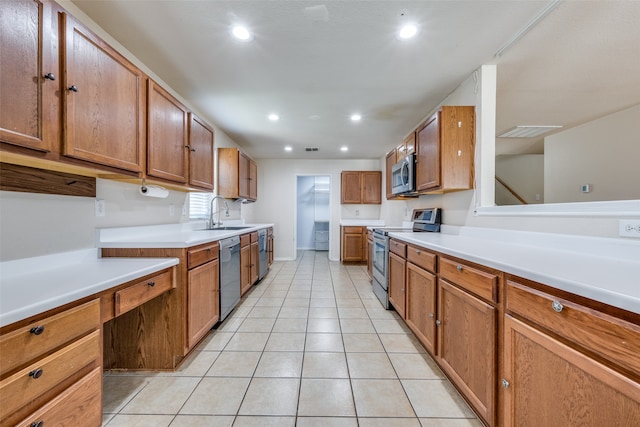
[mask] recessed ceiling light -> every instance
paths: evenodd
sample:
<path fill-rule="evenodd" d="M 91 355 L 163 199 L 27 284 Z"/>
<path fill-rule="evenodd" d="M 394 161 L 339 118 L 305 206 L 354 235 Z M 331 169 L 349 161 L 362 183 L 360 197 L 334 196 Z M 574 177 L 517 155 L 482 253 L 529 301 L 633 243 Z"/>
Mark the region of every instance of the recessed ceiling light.
<path fill-rule="evenodd" d="M 411 24 L 407 24 L 403 26 L 402 26 L 398 33 L 398 38 L 404 40 L 409 39 L 413 37 L 417 34 L 417 28 L 415 25 Z"/>
<path fill-rule="evenodd" d="M 339 149 L 343 152 L 344 152 L 348 151 L 348 147 L 347 146 L 343 146 Z"/>
<path fill-rule="evenodd" d="M 237 25 L 232 28 L 232 34 L 238 39 L 244 41 L 249 41 L 253 39 L 253 35 L 246 27 L 239 25 Z"/>
<path fill-rule="evenodd" d="M 352 121 L 356 121 L 356 122 L 361 120 L 362 116 L 359 114 L 352 114 L 350 118 L 351 118 Z"/>
<path fill-rule="evenodd" d="M 268 119 L 271 121 L 277 121 L 279 120 L 279 116 L 277 114 L 273 113 L 271 114 L 269 114 Z"/>
<path fill-rule="evenodd" d="M 286 146 L 284 147 L 285 151 L 291 152 L 294 149 L 290 146 Z"/>

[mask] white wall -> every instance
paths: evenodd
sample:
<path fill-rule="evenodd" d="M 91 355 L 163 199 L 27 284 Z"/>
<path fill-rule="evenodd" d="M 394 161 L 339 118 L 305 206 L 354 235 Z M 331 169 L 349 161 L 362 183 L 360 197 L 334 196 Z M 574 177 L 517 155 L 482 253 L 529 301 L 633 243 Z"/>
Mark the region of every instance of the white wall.
<path fill-rule="evenodd" d="M 640 109 L 640 105 L 598 119 L 574 128 L 546 137 L 544 146 L 545 192 L 547 203 L 577 202 L 640 199 Z M 582 193 L 580 189 L 582 184 L 590 184 L 592 190 L 588 193 Z"/>
<path fill-rule="evenodd" d="M 381 205 L 340 205 L 340 173 L 344 170 L 380 170 L 380 161 L 376 159 L 344 160 L 258 159 L 258 200 L 254 203 L 243 206 L 243 217 L 246 222 L 274 223 L 275 259 L 295 259 L 296 221 L 296 181 L 298 175 L 329 175 L 331 180 L 330 199 L 330 239 L 329 259 L 338 260 L 340 255 L 339 228 L 340 219 L 380 219 Z"/>
<path fill-rule="evenodd" d="M 526 154 L 522 155 L 506 155 L 496 157 L 496 176 L 503 180 L 510 188 L 529 204 L 537 204 L 545 202 L 544 194 L 545 188 L 545 159 L 545 155 L 541 154 Z M 497 205 L 521 204 L 521 202 L 496 181 L 496 190 L 495 201 Z"/>

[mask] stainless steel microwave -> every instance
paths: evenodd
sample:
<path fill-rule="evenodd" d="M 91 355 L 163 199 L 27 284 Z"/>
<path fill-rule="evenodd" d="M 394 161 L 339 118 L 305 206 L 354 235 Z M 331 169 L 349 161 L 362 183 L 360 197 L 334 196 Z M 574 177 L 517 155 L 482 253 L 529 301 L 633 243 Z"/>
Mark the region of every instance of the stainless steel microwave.
<path fill-rule="evenodd" d="M 415 193 L 415 166 L 416 164 L 415 153 L 408 155 L 392 167 L 392 177 L 391 181 L 392 185 L 392 194 L 400 194 Z"/>

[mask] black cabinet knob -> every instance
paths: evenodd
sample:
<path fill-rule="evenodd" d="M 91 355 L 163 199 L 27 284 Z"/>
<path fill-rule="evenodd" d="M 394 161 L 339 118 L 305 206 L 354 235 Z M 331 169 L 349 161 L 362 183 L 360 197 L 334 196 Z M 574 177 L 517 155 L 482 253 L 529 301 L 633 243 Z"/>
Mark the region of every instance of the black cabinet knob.
<path fill-rule="evenodd" d="M 43 369 L 39 368 L 29 372 L 29 376 L 35 379 L 36 379 L 40 378 L 43 373 Z"/>
<path fill-rule="evenodd" d="M 44 423 L 44 421 L 42 420 L 39 421 L 30 423 L 30 427 L 43 427 Z"/>
<path fill-rule="evenodd" d="M 148 286 L 151 287 L 155 286 L 155 282 L 154 281 L 150 281 L 149 283 L 148 281 Z"/>
<path fill-rule="evenodd" d="M 49 80 L 54 81 L 55 79 L 55 75 L 52 73 L 48 73 L 44 75 L 44 78 Z"/>
<path fill-rule="evenodd" d="M 34 334 L 35 335 L 39 335 L 43 333 L 45 329 L 46 328 L 42 325 L 39 325 L 30 329 L 30 333 Z"/>
<path fill-rule="evenodd" d="M 73 85 L 69 87 L 68 90 L 74 92 L 78 92 L 78 90 L 77 86 Z"/>

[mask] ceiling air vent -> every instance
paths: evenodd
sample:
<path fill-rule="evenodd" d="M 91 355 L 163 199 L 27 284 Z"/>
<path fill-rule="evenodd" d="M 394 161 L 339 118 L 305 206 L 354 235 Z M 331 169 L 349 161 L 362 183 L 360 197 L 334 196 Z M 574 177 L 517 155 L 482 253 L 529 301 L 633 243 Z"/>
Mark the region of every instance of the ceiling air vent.
<path fill-rule="evenodd" d="M 543 125 L 541 126 L 517 126 L 509 130 L 498 136 L 500 138 L 530 138 L 537 137 L 557 129 L 562 128 L 562 126 L 554 125 Z"/>
<path fill-rule="evenodd" d="M 310 152 L 315 152 L 319 151 L 319 148 L 317 147 L 307 147 L 306 146 L 305 151 Z"/>

